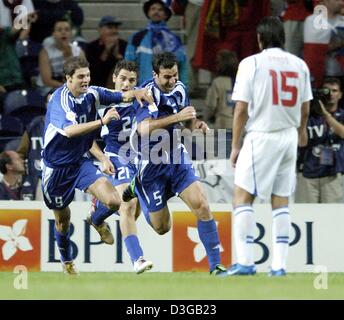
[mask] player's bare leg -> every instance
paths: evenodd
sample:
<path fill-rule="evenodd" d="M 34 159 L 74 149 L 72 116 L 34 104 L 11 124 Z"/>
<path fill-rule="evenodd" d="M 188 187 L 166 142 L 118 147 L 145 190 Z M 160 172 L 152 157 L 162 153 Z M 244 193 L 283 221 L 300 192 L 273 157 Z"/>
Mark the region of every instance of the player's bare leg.
<path fill-rule="evenodd" d="M 198 219 L 197 225 L 198 233 L 207 253 L 208 261 L 211 274 L 220 275 L 225 275 L 227 271 L 221 264 L 220 251 L 220 242 L 217 229 L 216 224 L 210 211 L 209 205 L 202 186 L 199 181 L 195 181 L 184 190 L 179 196 L 188 206 Z"/>
<path fill-rule="evenodd" d="M 165 234 L 166 233 L 170 230 L 171 226 L 171 222 L 170 213 L 168 208 L 167 206 L 157 211 L 153 212 L 149 212 L 151 225 L 156 232 L 161 235 Z"/>
<path fill-rule="evenodd" d="M 64 273 L 68 275 L 78 275 L 79 273 L 76 268 L 73 261 L 73 255 L 72 248 L 70 240 L 70 215 L 71 215 L 69 207 L 59 210 L 53 210 L 55 217 L 55 222 L 54 233 L 59 250 L 61 257 L 61 261 L 63 268 Z"/>
<path fill-rule="evenodd" d="M 272 213 L 272 259 L 270 275 L 273 276 L 282 276 L 286 275 L 286 262 L 288 254 L 289 242 L 289 235 L 291 222 L 288 205 L 290 200 L 286 197 L 282 197 L 275 195 L 271 195 Z"/>
<path fill-rule="evenodd" d="M 139 274 L 151 269 L 153 266 L 153 262 L 143 259 L 143 251 L 140 245 L 139 240 L 137 236 L 136 220 L 139 215 L 140 210 L 139 205 L 137 198 L 122 203 L 119 211 L 120 213 L 120 227 L 125 245 L 133 264 L 135 272 Z M 122 196 L 123 192 L 129 184 L 120 184 L 116 188 L 120 196 Z"/>
<path fill-rule="evenodd" d="M 254 196 L 244 189 L 236 185 L 235 184 L 233 202 L 234 224 L 234 237 L 237 260 L 237 264 L 232 265 L 228 272 L 231 275 L 252 275 L 256 273 L 256 269 L 254 263 L 254 254 L 253 249 L 254 237 L 255 223 L 254 212 L 252 206 L 254 200 Z"/>
<path fill-rule="evenodd" d="M 120 208 L 121 199 L 117 191 L 107 178 L 101 177 L 88 187 L 87 192 L 91 194 L 107 207 L 109 208 L 109 213 L 106 217 L 102 216 L 100 221 L 95 221 L 93 216 L 91 214 L 87 219 L 88 223 L 94 227 L 99 234 L 103 242 L 109 244 L 114 244 L 114 239 L 110 227 L 108 223 L 103 220 L 107 217 Z"/>

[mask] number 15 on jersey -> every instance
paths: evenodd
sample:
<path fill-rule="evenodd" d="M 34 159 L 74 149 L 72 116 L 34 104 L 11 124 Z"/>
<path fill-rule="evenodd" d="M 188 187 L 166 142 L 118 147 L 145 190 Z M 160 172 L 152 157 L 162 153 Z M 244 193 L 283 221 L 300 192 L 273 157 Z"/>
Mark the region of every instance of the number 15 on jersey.
<path fill-rule="evenodd" d="M 269 70 L 270 75 L 272 79 L 272 101 L 273 105 L 281 105 L 284 107 L 293 107 L 296 105 L 298 94 L 298 87 L 288 84 L 288 79 L 298 79 L 298 73 L 289 71 L 282 71 L 278 72 L 274 70 Z M 279 96 L 280 91 L 284 95 L 289 93 L 289 99 L 284 99 Z"/>

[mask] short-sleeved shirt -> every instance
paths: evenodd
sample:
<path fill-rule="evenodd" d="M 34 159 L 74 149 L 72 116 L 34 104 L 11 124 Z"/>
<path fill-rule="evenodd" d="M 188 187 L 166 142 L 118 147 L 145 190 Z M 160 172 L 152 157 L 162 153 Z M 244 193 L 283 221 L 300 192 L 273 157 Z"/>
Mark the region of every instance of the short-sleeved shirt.
<path fill-rule="evenodd" d="M 270 48 L 264 50 L 260 53 L 249 57 L 245 59 L 240 63 L 233 92 L 232 99 L 236 101 L 248 102 L 248 112 L 249 118 L 245 128 L 248 131 L 273 132 L 293 127 L 299 127 L 301 119 L 301 104 L 312 99 L 312 94 L 309 70 L 305 62 L 296 56 L 289 53 L 279 48 Z"/>
<path fill-rule="evenodd" d="M 167 93 L 162 92 L 153 79 L 145 83 L 141 86 L 150 90 L 154 99 L 155 105 L 150 105 L 146 104 L 142 107 L 137 108 L 136 119 L 137 125 L 148 118 L 157 119 L 173 115 L 181 111 L 186 106 L 190 105 L 190 103 L 187 91 L 183 83 L 178 80 L 174 88 L 171 92 Z M 149 141 L 149 143 L 143 139 L 139 140 L 139 144 L 141 148 L 141 157 L 144 149 L 151 153 L 152 149 L 159 144 L 159 148 L 163 150 L 168 156 L 168 157 L 173 156 L 174 152 L 181 149 L 181 143 L 178 137 L 178 134 L 175 130 L 178 124 L 174 124 L 163 130 L 156 130 L 156 132 L 152 132 Z"/>
<path fill-rule="evenodd" d="M 46 165 L 52 168 L 65 166 L 71 164 L 78 164 L 87 151 L 91 148 L 93 141 L 96 136 L 96 130 L 84 135 L 68 138 L 64 132 L 64 128 L 70 125 L 89 122 L 96 120 L 96 109 L 101 107 L 101 105 L 110 105 L 114 103 L 119 103 L 122 99 L 122 94 L 118 92 L 113 92 L 104 88 L 91 86 L 86 93 L 76 98 L 71 94 L 66 84 L 55 91 L 48 104 L 45 123 L 43 159 Z"/>

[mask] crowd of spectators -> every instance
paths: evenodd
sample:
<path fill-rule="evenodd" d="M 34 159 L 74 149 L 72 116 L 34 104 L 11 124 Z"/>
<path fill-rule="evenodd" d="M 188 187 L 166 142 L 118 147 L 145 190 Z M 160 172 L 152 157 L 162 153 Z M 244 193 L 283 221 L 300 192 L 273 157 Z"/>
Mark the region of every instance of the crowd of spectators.
<path fill-rule="evenodd" d="M 202 108 L 202 115 L 212 128 L 231 130 L 234 106 L 231 96 L 238 64 L 244 58 L 258 52 L 256 37 L 256 25 L 262 17 L 273 14 L 279 16 L 284 24 L 286 36 L 285 50 L 303 58 L 310 67 L 313 89 L 327 88 L 330 93 L 329 106 L 322 106 L 323 112 L 318 113 L 313 110 L 309 119 L 309 145 L 300 151 L 298 181 L 295 201 L 300 202 L 343 202 L 342 175 L 344 171 L 344 141 L 340 131 L 333 129 L 333 119 L 340 124 L 344 124 L 342 97 L 344 68 L 344 0 L 148 0 L 143 3 L 142 8 L 148 24 L 130 36 L 127 41 L 120 37 L 123 24 L 114 11 L 97 22 L 99 37 L 88 43 L 82 36 L 81 29 L 84 19 L 84 13 L 76 0 L 0 0 L 0 155 L 2 178 L 0 197 L 4 190 L 16 190 L 9 193 L 15 198 L 41 199 L 39 192 L 39 154 L 42 143 L 40 133 L 43 129 L 46 97 L 64 82 L 62 66 L 69 57 L 85 55 L 90 63 L 91 84 L 113 88 L 112 75 L 116 63 L 124 58 L 139 64 L 139 84 L 152 77 L 152 55 L 164 51 L 171 51 L 177 56 L 180 80 L 185 84 L 191 93 L 203 91 L 205 99 Z M 185 37 L 181 39 L 167 24 L 174 15 L 184 16 Z M 199 83 L 199 69 L 209 70 L 211 80 L 207 89 Z M 23 185 L 30 186 L 32 191 L 18 192 L 18 180 Z M 26 173 L 21 173 L 17 154 L 25 161 Z M 41 98 L 30 98 L 37 95 Z M 326 157 L 331 158 L 324 163 Z"/>

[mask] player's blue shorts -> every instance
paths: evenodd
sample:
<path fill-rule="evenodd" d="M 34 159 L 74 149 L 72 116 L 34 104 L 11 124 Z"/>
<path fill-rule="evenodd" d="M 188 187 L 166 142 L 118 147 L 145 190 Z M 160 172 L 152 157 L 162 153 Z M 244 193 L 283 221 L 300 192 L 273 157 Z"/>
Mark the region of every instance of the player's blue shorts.
<path fill-rule="evenodd" d="M 191 163 L 187 164 L 153 164 L 149 163 L 141 166 L 136 177 L 135 192 L 137 195 L 146 220 L 150 223 L 149 213 L 155 212 L 163 208 L 167 205 L 167 201 L 172 197 L 178 195 L 194 182 L 200 180 L 195 174 L 194 168 Z"/>
<path fill-rule="evenodd" d="M 81 160 L 80 164 L 74 165 L 69 165 L 65 167 L 51 168 L 45 165 L 43 160 L 42 179 L 42 189 L 45 203 L 49 209 L 65 209 L 73 200 L 76 187 L 77 188 L 84 191 L 99 178 L 107 176 L 100 171 L 93 163 L 90 159 L 85 158 Z"/>
<path fill-rule="evenodd" d="M 113 164 L 115 168 L 115 174 L 111 176 L 111 181 L 114 186 L 117 186 L 126 183 L 130 183 L 137 171 L 136 166 L 130 162 L 127 163 L 121 162 L 120 157 L 110 156 L 110 159 Z"/>

